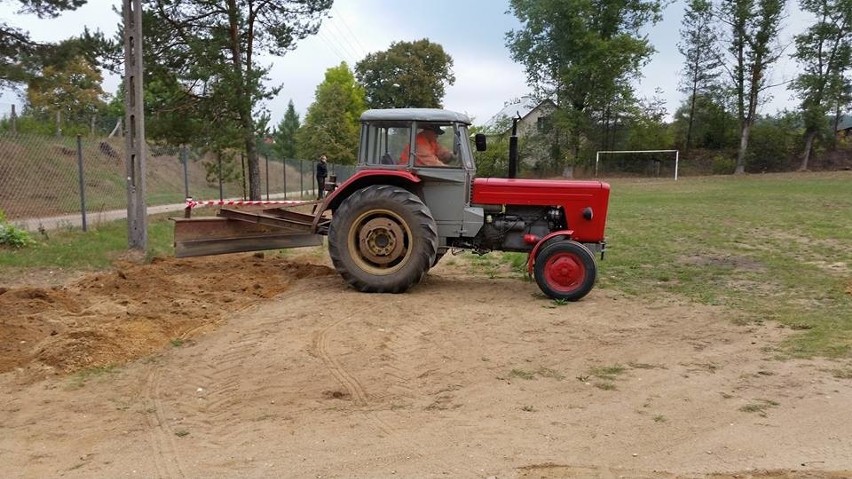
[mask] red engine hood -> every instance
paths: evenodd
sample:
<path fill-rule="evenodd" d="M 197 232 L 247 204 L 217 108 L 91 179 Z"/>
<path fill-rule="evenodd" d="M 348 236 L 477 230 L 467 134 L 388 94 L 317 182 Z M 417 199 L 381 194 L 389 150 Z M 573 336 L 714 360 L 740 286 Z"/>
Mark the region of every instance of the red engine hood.
<path fill-rule="evenodd" d="M 576 239 L 580 241 L 596 242 L 603 240 L 610 192 L 609 184 L 597 181 L 545 180 L 529 179 L 475 178 L 473 184 L 472 203 L 478 205 L 563 206 L 568 224 L 568 228 L 574 230 Z M 588 207 L 592 208 L 593 214 L 592 220 L 583 219 L 583 210 Z"/>

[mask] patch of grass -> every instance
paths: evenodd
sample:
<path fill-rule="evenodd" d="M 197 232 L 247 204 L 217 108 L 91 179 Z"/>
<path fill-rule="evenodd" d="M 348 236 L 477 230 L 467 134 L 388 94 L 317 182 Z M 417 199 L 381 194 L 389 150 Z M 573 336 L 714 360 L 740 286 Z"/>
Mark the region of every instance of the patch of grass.
<path fill-rule="evenodd" d="M 852 296 L 846 292 L 852 261 L 852 198 L 848 193 L 852 172 L 704 177 L 655 182 L 614 179 L 607 223 L 608 254 L 600 264 L 599 286 L 617 289 L 636 297 L 653 298 L 672 294 L 705 304 L 723 306 L 736 313 L 732 320 L 743 323 L 773 320 L 798 332 L 784 344 L 782 353 L 788 357 L 852 357 Z"/>
<path fill-rule="evenodd" d="M 843 368 L 831 369 L 831 373 L 834 378 L 841 379 L 852 379 L 852 367 L 846 367 L 848 368 Z"/>
<path fill-rule="evenodd" d="M 612 366 L 605 366 L 592 368 L 590 371 L 591 375 L 604 380 L 608 381 L 612 381 L 616 379 L 620 375 L 626 372 L 626 368 L 617 364 Z"/>
<path fill-rule="evenodd" d="M 659 365 L 644 363 L 634 362 L 632 361 L 628 363 L 628 366 L 633 369 L 664 369 L 664 367 Z"/>
<path fill-rule="evenodd" d="M 536 371 L 537 375 L 544 378 L 550 378 L 562 381 L 564 379 L 564 375 L 558 371 L 548 368 L 543 367 Z"/>
<path fill-rule="evenodd" d="M 182 338 L 175 338 L 171 340 L 170 343 L 173 347 L 178 347 L 182 346 L 185 342 Z"/>
<path fill-rule="evenodd" d="M 557 371 L 546 367 L 542 367 L 535 371 L 529 371 L 522 369 L 512 369 L 509 373 L 509 378 L 517 378 L 527 380 L 534 380 L 538 377 L 555 379 L 560 381 L 564 379 L 564 375 Z"/>
<path fill-rule="evenodd" d="M 526 405 L 521 408 L 521 409 L 526 412 L 534 412 L 536 411 L 534 407 L 530 405 Z"/>
<path fill-rule="evenodd" d="M 509 377 L 512 377 L 527 380 L 535 380 L 535 374 L 536 373 L 520 369 L 512 369 L 509 374 Z"/>
<path fill-rule="evenodd" d="M 526 278 L 526 254 L 522 253 L 506 252 L 491 252 L 484 255 L 474 255 L 469 267 L 472 274 L 484 274 L 492 279 L 500 277 Z"/>
<path fill-rule="evenodd" d="M 523 275 L 527 274 L 527 254 L 523 253 L 511 252 L 503 253 L 503 259 L 507 261 L 513 272 Z"/>
<path fill-rule="evenodd" d="M 189 435 L 190 434 L 189 431 L 185 430 L 176 430 L 174 434 L 179 437 L 184 437 Z"/>
<path fill-rule="evenodd" d="M 656 415 L 653 417 L 653 421 L 659 423 L 667 422 L 667 418 L 663 415 Z"/>
<path fill-rule="evenodd" d="M 80 371 L 73 375 L 69 380 L 69 388 L 74 389 L 82 388 L 86 383 L 92 379 L 116 373 L 118 370 L 116 365 L 107 365 L 105 366 L 91 367 Z"/>
<path fill-rule="evenodd" d="M 615 390 L 617 389 L 616 385 L 612 382 L 608 381 L 599 381 L 594 383 L 594 386 L 600 389 L 605 390 Z"/>
<path fill-rule="evenodd" d="M 739 408 L 740 412 L 752 413 L 756 413 L 762 417 L 766 417 L 768 409 L 781 405 L 775 401 L 763 399 L 760 399 L 755 402 L 752 402 Z"/>
<path fill-rule="evenodd" d="M 51 232 L 48 239 L 43 238 L 30 247 L 11 251 L 6 251 L 0 254 L 0 276 L 10 271 L 28 268 L 102 269 L 110 266 L 112 261 L 128 250 L 126 220 L 105 223 L 86 232 L 76 229 Z M 149 217 L 148 232 L 148 253 L 149 257 L 173 255 L 173 223 L 165 216 Z"/>
<path fill-rule="evenodd" d="M 33 245 L 35 242 L 28 232 L 13 225 L 8 223 L 3 210 L 0 210 L 0 248 L 23 248 Z"/>

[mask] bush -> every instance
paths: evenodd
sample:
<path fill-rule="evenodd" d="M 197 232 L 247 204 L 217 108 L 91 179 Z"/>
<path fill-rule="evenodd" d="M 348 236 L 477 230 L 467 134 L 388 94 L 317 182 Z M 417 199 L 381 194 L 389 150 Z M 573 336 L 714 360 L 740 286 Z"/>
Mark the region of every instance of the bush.
<path fill-rule="evenodd" d="M 35 243 L 27 231 L 16 227 L 8 223 L 5 217 L 5 213 L 0 209 L 0 246 L 6 246 L 16 248 L 20 248 L 29 246 Z"/>
<path fill-rule="evenodd" d="M 732 174 L 735 169 L 735 162 L 732 158 L 721 155 L 717 155 L 713 158 L 712 167 L 712 173 L 716 175 L 725 175 Z"/>

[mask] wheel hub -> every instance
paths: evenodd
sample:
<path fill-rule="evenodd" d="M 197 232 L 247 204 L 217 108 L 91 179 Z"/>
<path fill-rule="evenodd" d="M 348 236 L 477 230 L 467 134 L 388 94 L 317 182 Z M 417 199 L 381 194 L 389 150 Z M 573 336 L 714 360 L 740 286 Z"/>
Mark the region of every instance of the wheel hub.
<path fill-rule="evenodd" d="M 391 263 L 398 258 L 403 253 L 404 245 L 404 233 L 400 225 L 386 218 L 374 218 L 363 225 L 359 233 L 359 242 L 360 250 L 364 258 L 376 264 L 384 265 Z"/>
<path fill-rule="evenodd" d="M 583 266 L 573 256 L 565 254 L 553 257 L 548 262 L 546 270 L 548 281 L 554 285 L 564 288 L 569 288 L 574 286 L 583 278 Z"/>

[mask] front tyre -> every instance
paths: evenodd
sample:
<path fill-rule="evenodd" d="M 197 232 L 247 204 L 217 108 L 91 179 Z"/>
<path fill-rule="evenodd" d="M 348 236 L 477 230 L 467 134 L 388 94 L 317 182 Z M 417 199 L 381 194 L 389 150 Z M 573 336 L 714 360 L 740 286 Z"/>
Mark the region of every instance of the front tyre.
<path fill-rule="evenodd" d="M 350 285 L 359 291 L 375 293 L 401 293 L 420 281 L 435 260 L 438 240 L 436 224 L 429 210 L 417 196 L 403 188 L 387 185 L 373 185 L 357 191 L 350 195 L 334 213 L 328 232 L 329 253 L 335 268 Z"/>
<path fill-rule="evenodd" d="M 589 293 L 594 285 L 596 277 L 596 262 L 593 254 L 586 246 L 574 241 L 558 241 L 545 246 L 535 257 L 534 276 L 537 284 L 546 295 L 554 299 L 569 301 L 577 301 Z"/>

